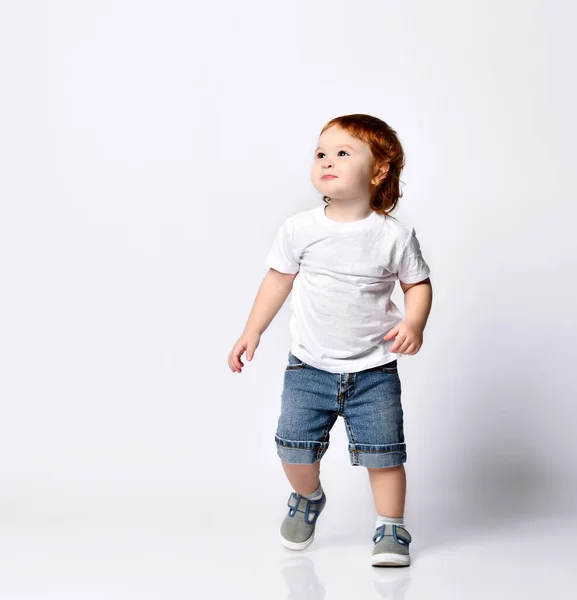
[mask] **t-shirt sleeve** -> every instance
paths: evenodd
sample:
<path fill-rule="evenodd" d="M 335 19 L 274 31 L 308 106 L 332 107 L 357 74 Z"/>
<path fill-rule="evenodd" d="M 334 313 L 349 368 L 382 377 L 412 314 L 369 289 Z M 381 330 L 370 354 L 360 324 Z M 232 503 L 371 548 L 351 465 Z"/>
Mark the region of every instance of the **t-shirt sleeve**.
<path fill-rule="evenodd" d="M 266 265 L 274 269 L 283 273 L 295 274 L 300 270 L 300 257 L 296 256 L 296 252 L 294 246 L 294 239 L 292 229 L 286 219 L 279 229 L 273 242 L 265 261 Z"/>
<path fill-rule="evenodd" d="M 404 283 L 417 283 L 422 281 L 428 277 L 430 273 L 430 269 L 422 255 L 419 242 L 417 238 L 415 229 L 412 227 L 409 236 L 403 247 L 397 270 L 397 274 L 400 281 Z"/>

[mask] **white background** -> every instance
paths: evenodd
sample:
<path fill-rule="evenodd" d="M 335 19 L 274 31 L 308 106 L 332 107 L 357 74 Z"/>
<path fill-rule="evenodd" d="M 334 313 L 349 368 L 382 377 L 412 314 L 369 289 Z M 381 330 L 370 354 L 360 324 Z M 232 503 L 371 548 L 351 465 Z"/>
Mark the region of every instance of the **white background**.
<path fill-rule="evenodd" d="M 514 587 L 534 569 L 523 598 L 539 598 L 576 578 L 566 561 L 577 518 L 575 339 L 575 204 L 576 118 L 574 7 L 568 2 L 303 2 L 98 1 L 0 2 L 0 400 L 0 592 L 3 598 L 216 598 L 448 598 L 515 597 Z M 279 225 L 289 216 L 323 203 L 308 176 L 320 130 L 330 118 L 354 112 L 381 117 L 397 131 L 407 156 L 398 219 L 415 227 L 432 276 L 433 306 L 419 354 L 400 358 L 408 460 L 405 522 L 413 537 L 411 568 L 394 571 L 369 566 L 375 513 L 366 468 L 350 466 L 343 420 L 337 420 L 320 473 L 328 500 L 311 550 L 296 555 L 279 546 L 277 534 L 290 490 L 273 443 L 289 341 L 287 300 L 242 373 L 231 373 L 226 357 L 242 330 L 266 268 L 264 260 Z M 397 286 L 393 298 L 404 313 L 402 292 Z"/>

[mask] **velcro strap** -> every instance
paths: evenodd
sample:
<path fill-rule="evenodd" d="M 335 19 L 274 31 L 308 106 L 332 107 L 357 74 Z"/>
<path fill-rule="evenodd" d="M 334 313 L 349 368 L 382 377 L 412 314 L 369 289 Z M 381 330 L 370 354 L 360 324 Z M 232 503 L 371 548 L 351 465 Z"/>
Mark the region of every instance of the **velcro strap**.
<path fill-rule="evenodd" d="M 377 528 L 373 538 L 373 542 L 376 543 L 380 542 L 385 536 L 393 536 L 397 542 L 403 545 L 408 545 L 412 540 L 411 536 L 404 526 L 388 523 L 384 523 Z"/>
<path fill-rule="evenodd" d="M 297 511 L 305 514 L 305 521 L 310 524 L 312 524 L 318 515 L 321 498 L 314 501 L 308 499 L 301 496 L 297 496 L 296 493 L 292 493 L 287 503 L 290 509 L 291 517 Z"/>
<path fill-rule="evenodd" d="M 309 512 L 316 510 L 320 504 L 320 499 L 313 501 L 306 498 L 302 496 L 297 496 L 294 492 L 290 497 L 288 503 L 288 507 L 292 508 L 301 512 L 305 512 L 307 503 L 310 503 Z"/>

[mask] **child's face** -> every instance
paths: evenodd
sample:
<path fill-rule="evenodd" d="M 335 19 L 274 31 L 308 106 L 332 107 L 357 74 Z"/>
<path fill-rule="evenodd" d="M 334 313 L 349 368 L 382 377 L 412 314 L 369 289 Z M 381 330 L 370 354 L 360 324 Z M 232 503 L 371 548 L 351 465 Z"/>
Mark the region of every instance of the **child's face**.
<path fill-rule="evenodd" d="M 374 159 L 368 144 L 352 136 L 338 126 L 334 125 L 321 134 L 315 154 L 311 175 L 313 185 L 320 193 L 333 199 L 346 200 L 353 200 L 370 196 L 372 185 Z M 327 175 L 333 175 L 336 177 L 322 179 Z"/>

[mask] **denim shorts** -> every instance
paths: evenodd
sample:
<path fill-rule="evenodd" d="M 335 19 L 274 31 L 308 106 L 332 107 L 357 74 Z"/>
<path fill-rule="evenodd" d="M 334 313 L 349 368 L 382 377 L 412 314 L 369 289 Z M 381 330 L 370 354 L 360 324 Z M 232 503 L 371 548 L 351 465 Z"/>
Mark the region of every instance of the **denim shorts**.
<path fill-rule="evenodd" d="M 308 464 L 319 462 L 329 446 L 329 432 L 339 416 L 343 417 L 349 442 L 348 447 L 351 465 L 375 468 L 397 466 L 407 461 L 403 425 L 403 411 L 401 403 L 401 384 L 397 369 L 397 360 L 362 371 L 351 373 L 333 373 L 313 367 L 289 352 L 281 398 L 281 409 L 275 439 L 278 456 L 287 463 Z"/>

